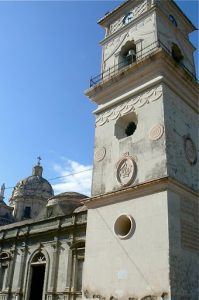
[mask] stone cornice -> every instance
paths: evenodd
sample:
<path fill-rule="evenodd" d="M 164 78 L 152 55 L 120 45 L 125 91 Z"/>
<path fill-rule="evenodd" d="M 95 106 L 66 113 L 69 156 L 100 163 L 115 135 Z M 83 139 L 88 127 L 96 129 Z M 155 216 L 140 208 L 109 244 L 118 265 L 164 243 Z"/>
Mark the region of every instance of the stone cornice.
<path fill-rule="evenodd" d="M 134 186 L 129 187 L 121 189 L 117 191 L 111 192 L 101 195 L 94 196 L 83 202 L 88 208 L 94 208 L 124 201 L 131 199 L 137 198 L 160 192 L 167 191 L 171 191 L 175 192 L 184 196 L 186 195 L 190 197 L 190 194 L 194 198 L 198 199 L 199 193 L 180 183 L 173 178 L 169 177 L 165 177 L 159 179 L 150 181 Z"/>
<path fill-rule="evenodd" d="M 157 10 L 157 12 L 161 14 L 161 15 L 167 23 L 167 25 L 170 29 L 175 31 L 179 36 L 179 38 L 183 39 L 183 40 L 186 44 L 187 47 L 191 48 L 192 51 L 195 51 L 196 49 L 196 48 L 188 38 L 189 37 L 184 34 L 186 33 L 184 33 L 177 27 L 174 28 L 173 24 L 171 22 L 165 14 L 163 10 L 162 11 L 161 7 L 158 7 Z M 159 28 L 158 31 L 159 33 Z"/>
<path fill-rule="evenodd" d="M 144 21 L 142 20 L 146 18 L 156 9 L 153 7 L 148 10 L 144 12 L 134 20 L 127 25 L 124 26 L 119 29 L 113 33 L 104 38 L 102 41 L 100 41 L 101 46 L 103 46 L 110 41 L 119 35 L 121 35 L 126 32 L 124 31 L 129 31 L 130 28 L 134 26 L 140 21 Z"/>
<path fill-rule="evenodd" d="M 121 9 L 122 11 L 125 9 L 129 6 L 131 5 L 131 0 L 128 0 L 123 3 L 110 12 L 99 20 L 98 23 L 99 24 L 104 27 L 106 27 L 109 22 L 117 17 L 119 12 L 120 15 L 121 13 Z M 183 17 L 184 21 L 190 28 L 191 31 L 196 30 L 196 29 L 195 25 L 194 25 L 180 8 L 175 2 L 174 0 L 171 0 L 170 4 L 174 6 L 178 10 L 179 14 Z M 156 7 L 156 3 L 154 3 L 155 5 Z"/>
<path fill-rule="evenodd" d="M 109 20 L 112 19 L 113 14 L 116 15 L 117 15 L 118 11 L 120 11 L 122 9 L 126 9 L 126 7 L 127 7 L 131 4 L 131 0 L 127 0 L 121 4 L 114 9 L 110 12 L 108 13 L 98 21 L 98 25 L 99 24 L 102 26 L 106 26 L 107 20 L 111 21 Z"/>
<path fill-rule="evenodd" d="M 179 93 L 180 97 L 198 112 L 198 97 L 199 87 L 196 81 L 192 80 L 189 74 L 173 60 L 174 59 L 161 48 L 154 53 L 153 53 L 146 58 L 119 71 L 116 75 L 112 76 L 100 83 L 87 90 L 85 93 L 90 99 L 99 105 L 95 113 L 101 111 L 118 97 L 118 91 L 121 102 L 127 99 L 130 93 L 135 94 L 154 85 L 155 81 L 164 82 L 172 87 L 173 90 Z M 179 83 L 181 87 L 179 90 Z"/>
<path fill-rule="evenodd" d="M 147 89 L 151 88 L 158 85 L 158 84 L 162 82 L 163 78 L 162 76 L 159 76 L 134 89 L 122 95 L 121 95 L 113 100 L 103 105 L 98 107 L 94 112 L 96 115 L 105 111 L 109 108 L 111 108 L 124 101 L 130 98 L 134 97 L 138 94 L 141 93 Z"/>
<path fill-rule="evenodd" d="M 16 222 L 8 225 L 2 226 L 0 226 L 0 241 L 3 239 L 22 238 L 33 235 L 37 234 L 46 233 L 50 231 L 55 231 L 68 229 L 75 226 L 85 226 L 86 222 L 87 221 L 82 218 L 82 215 L 86 215 L 87 214 L 86 210 L 85 212 L 81 212 L 77 214 L 73 214 L 66 216 L 60 216 L 53 218 L 46 219 L 37 221 L 35 220 L 28 220 L 20 222 Z M 4 237 L 4 233 L 8 233 L 9 230 L 9 235 Z M 40 227 L 38 230 L 38 226 Z"/>

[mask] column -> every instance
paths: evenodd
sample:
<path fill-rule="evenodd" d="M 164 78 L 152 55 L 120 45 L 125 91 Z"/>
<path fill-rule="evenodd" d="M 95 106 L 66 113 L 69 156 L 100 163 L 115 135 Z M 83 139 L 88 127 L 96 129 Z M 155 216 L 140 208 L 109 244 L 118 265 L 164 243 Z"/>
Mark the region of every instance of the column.
<path fill-rule="evenodd" d="M 10 263 L 9 265 L 7 275 L 5 287 L 5 291 L 9 293 L 11 292 L 12 288 L 12 283 L 14 271 L 16 255 L 16 245 L 15 245 L 10 249 L 11 257 Z"/>
<path fill-rule="evenodd" d="M 54 242 L 51 245 L 53 249 L 52 258 L 51 274 L 50 281 L 50 287 L 49 292 L 53 293 L 52 294 L 52 299 L 55 298 L 54 295 L 56 291 L 56 287 L 58 272 L 59 254 L 59 242 L 57 237 L 56 237 Z"/>
<path fill-rule="evenodd" d="M 72 278 L 73 262 L 73 252 L 70 248 L 68 251 L 68 259 L 67 272 L 66 283 L 65 292 L 71 292 Z"/>
<path fill-rule="evenodd" d="M 21 261 L 20 265 L 19 276 L 17 286 L 16 296 L 18 300 L 23 299 L 23 287 L 25 271 L 27 256 L 28 252 L 28 248 L 26 244 L 25 244 L 23 248 L 20 249 L 21 253 Z"/>

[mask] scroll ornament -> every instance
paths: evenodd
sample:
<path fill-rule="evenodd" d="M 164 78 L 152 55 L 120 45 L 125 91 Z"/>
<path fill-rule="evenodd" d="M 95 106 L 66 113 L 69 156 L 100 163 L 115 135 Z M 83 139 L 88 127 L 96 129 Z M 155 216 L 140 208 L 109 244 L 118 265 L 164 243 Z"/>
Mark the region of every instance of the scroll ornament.
<path fill-rule="evenodd" d="M 96 118 L 96 127 L 101 126 L 113 120 L 115 120 L 124 115 L 131 112 L 135 111 L 135 109 L 139 108 L 145 105 L 156 101 L 159 100 L 162 95 L 162 88 L 163 87 L 159 86 L 157 87 L 152 89 L 129 100 L 124 102 L 121 104 L 113 108 L 108 110 L 101 114 Z"/>

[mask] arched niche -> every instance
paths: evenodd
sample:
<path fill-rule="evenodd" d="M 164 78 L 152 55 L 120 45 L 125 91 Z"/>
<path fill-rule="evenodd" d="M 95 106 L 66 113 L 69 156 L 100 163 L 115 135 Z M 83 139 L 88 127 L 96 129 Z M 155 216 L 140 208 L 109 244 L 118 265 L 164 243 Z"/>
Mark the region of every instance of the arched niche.
<path fill-rule="evenodd" d="M 172 44 L 171 49 L 171 53 L 173 58 L 177 63 L 181 63 L 182 62 L 184 57 L 180 49 L 177 44 L 173 43 Z"/>
<path fill-rule="evenodd" d="M 129 65 L 136 61 L 136 45 L 134 41 L 127 41 L 125 45 L 121 48 L 121 50 L 119 54 L 118 61 L 118 67 L 119 69 Z"/>

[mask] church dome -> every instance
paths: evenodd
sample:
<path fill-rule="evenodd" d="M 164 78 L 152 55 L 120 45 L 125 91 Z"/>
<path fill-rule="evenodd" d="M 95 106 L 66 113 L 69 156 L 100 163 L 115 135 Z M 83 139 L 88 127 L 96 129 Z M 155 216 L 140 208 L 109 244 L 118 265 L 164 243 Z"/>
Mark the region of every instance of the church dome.
<path fill-rule="evenodd" d="M 48 206 L 53 205 L 59 203 L 67 204 L 68 203 L 73 203 L 77 205 L 82 205 L 80 204 L 82 200 L 83 199 L 87 198 L 87 196 L 76 192 L 65 192 L 54 196 L 49 199 L 48 200 Z"/>
<path fill-rule="evenodd" d="M 84 205 L 80 202 L 84 199 L 88 198 L 88 197 L 82 194 L 75 192 L 65 192 L 54 196 L 49 199 L 46 207 L 47 209 L 47 214 L 48 216 L 63 215 L 68 215 L 72 213 L 78 208 L 82 208 L 83 206 Z"/>
<path fill-rule="evenodd" d="M 35 166 L 34 165 L 32 175 L 18 182 L 15 187 L 12 194 L 11 200 L 13 200 L 18 197 L 29 198 L 41 198 L 46 199 L 46 200 L 54 195 L 52 187 L 48 181 L 42 177 L 42 173 L 43 169 L 39 164 Z"/>

